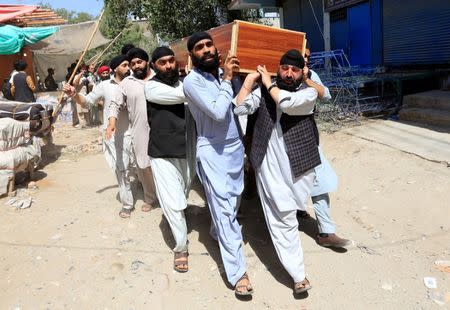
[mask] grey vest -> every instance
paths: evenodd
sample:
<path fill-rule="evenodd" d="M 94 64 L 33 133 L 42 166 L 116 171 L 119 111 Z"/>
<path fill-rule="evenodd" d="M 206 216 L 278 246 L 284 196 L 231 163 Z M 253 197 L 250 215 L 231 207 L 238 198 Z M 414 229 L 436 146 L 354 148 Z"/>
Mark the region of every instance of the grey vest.
<path fill-rule="evenodd" d="M 287 153 L 294 178 L 297 178 L 309 170 L 321 164 L 318 148 L 319 142 L 319 136 L 313 113 L 309 115 L 294 116 L 283 113 L 280 119 L 280 123 L 282 130 Z M 250 161 L 255 169 L 259 168 L 265 156 L 271 135 L 276 122 L 276 104 L 263 85 L 261 88 L 261 103 L 257 113 L 252 142 L 250 157 Z"/>

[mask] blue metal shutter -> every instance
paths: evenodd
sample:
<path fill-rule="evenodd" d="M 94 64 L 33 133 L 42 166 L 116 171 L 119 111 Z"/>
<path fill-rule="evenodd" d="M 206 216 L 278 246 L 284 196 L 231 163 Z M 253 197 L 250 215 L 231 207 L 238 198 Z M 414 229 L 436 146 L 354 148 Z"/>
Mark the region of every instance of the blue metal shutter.
<path fill-rule="evenodd" d="M 450 1 L 446 0 L 412 0 L 408 1 L 396 0 L 383 0 L 383 54 L 384 64 L 390 66 L 424 65 L 433 64 L 450 64 Z"/>

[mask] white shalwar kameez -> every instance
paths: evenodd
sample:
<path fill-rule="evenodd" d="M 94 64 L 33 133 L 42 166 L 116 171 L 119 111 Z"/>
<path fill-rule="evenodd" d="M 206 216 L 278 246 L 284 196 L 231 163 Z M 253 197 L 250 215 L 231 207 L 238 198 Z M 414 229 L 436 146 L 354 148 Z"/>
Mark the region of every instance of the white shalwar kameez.
<path fill-rule="evenodd" d="M 114 170 L 118 183 L 120 200 L 124 209 L 132 209 L 134 204 L 134 200 L 131 187 L 129 165 L 133 156 L 132 152 L 131 139 L 127 114 L 125 110 L 120 110 L 117 116 L 117 129 L 115 135 L 108 140 L 104 137 L 107 126 L 106 120 L 102 125 L 103 147 L 103 151 L 107 162 L 110 168 Z M 120 94 L 119 82 L 117 82 L 115 77 L 97 84 L 89 94 L 84 96 L 88 106 L 91 107 L 100 99 L 104 99 L 103 116 L 104 120 L 108 119 L 112 100 Z"/>
<path fill-rule="evenodd" d="M 293 115 L 307 115 L 312 114 L 317 96 L 317 91 L 312 88 L 306 88 L 293 93 L 281 90 L 279 96 L 280 105 L 277 104 L 277 120 L 271 135 L 265 156 L 260 167 L 255 170 L 258 191 L 268 227 L 273 243 L 281 263 L 296 283 L 305 280 L 305 275 L 303 255 L 298 229 L 297 210 L 305 210 L 306 199 L 309 199 L 315 176 L 313 168 L 294 180 L 287 154 L 280 123 L 282 113 Z M 255 113 L 261 101 L 261 91 L 259 87 L 250 94 L 234 111 L 238 115 Z"/>
<path fill-rule="evenodd" d="M 193 175 L 195 160 L 195 124 L 186 105 L 185 107 L 186 139 L 186 158 L 158 158 L 150 157 L 150 161 L 156 188 L 156 194 L 164 215 L 168 222 L 175 240 L 176 245 L 173 252 L 183 252 L 188 250 L 187 228 L 184 210 L 187 206 L 187 197 Z M 146 99 L 151 102 L 162 105 L 171 105 L 183 103 L 186 101 L 183 89 L 183 85 L 181 81 L 174 87 L 155 81 L 150 80 L 145 86 L 145 91 Z"/>

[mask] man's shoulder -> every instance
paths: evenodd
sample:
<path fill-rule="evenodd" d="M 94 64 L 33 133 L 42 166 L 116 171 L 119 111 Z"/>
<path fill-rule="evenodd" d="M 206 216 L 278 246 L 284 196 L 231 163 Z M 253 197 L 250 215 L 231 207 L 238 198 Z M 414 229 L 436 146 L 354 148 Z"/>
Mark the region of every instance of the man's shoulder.
<path fill-rule="evenodd" d="M 203 75 L 196 70 L 192 70 L 184 79 L 183 82 L 185 87 L 193 86 L 193 84 L 198 84 L 198 82 L 203 81 L 204 83 L 205 78 Z"/>
<path fill-rule="evenodd" d="M 176 83 L 174 85 L 170 85 L 154 77 L 152 78 L 146 82 L 146 86 L 157 87 L 161 85 L 164 85 L 170 87 L 177 88 L 181 86 L 181 87 L 183 86 L 183 82 L 180 80 Z"/>
<path fill-rule="evenodd" d="M 14 76 L 15 77 L 26 76 L 28 75 L 24 72 L 17 72 Z"/>
<path fill-rule="evenodd" d="M 115 86 L 117 86 L 109 81 L 111 80 L 104 80 L 106 81 L 101 81 L 101 82 L 95 85 L 94 84 L 94 89 L 100 89 L 102 90 L 109 87 Z"/>
<path fill-rule="evenodd" d="M 126 77 L 121 81 L 121 84 L 128 83 L 132 82 L 136 80 L 132 75 L 130 75 Z"/>
<path fill-rule="evenodd" d="M 120 88 L 126 88 L 135 83 L 135 78 L 131 76 L 127 76 L 129 77 L 126 77 L 121 81 L 119 85 L 122 87 Z"/>

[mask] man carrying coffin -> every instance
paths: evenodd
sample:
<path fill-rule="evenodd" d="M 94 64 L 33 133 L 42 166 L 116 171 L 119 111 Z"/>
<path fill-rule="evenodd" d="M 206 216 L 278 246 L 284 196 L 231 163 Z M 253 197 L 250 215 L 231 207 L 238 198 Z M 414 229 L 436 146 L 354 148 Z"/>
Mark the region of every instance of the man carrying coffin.
<path fill-rule="evenodd" d="M 294 293 L 299 294 L 311 289 L 311 285 L 305 275 L 303 255 L 298 229 L 297 210 L 304 210 L 306 202 L 310 195 L 315 175 L 314 168 L 321 163 L 318 148 L 318 131 L 315 124 L 313 111 L 318 94 L 315 83 L 303 75 L 304 59 L 297 50 L 289 50 L 281 58 L 276 81 L 272 82 L 271 78 L 264 66 L 258 66 L 257 72 L 248 75 L 236 99 L 237 106 L 234 112 L 239 115 L 252 114 L 258 112 L 254 130 L 250 158 L 256 173 L 257 186 L 265 217 L 272 240 L 281 263 L 293 279 L 294 283 Z M 252 91 L 258 79 L 261 79 L 262 86 Z"/>
<path fill-rule="evenodd" d="M 192 35 L 187 42 L 187 46 L 194 68 L 184 80 L 184 92 L 188 101 L 188 105 L 196 124 L 198 137 L 197 142 L 197 173 L 204 188 L 212 220 L 211 231 L 212 237 L 218 241 L 221 255 L 228 281 L 235 289 L 235 294 L 240 296 L 253 294 L 253 290 L 246 272 L 246 264 L 243 250 L 241 229 L 236 217 L 243 187 L 243 173 L 244 153 L 239 124 L 232 110 L 233 91 L 231 81 L 233 77 L 233 71 L 239 69 L 239 61 L 234 55 L 229 55 L 225 61 L 223 73 L 219 68 L 219 61 L 218 52 L 210 35 L 205 32 L 197 32 Z"/>

